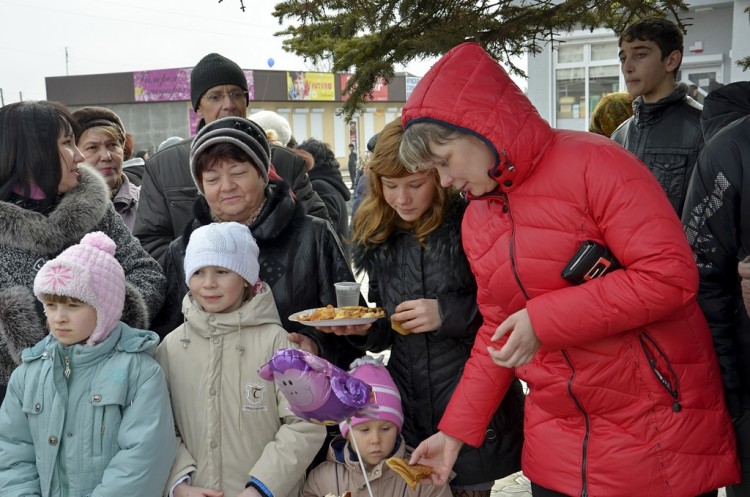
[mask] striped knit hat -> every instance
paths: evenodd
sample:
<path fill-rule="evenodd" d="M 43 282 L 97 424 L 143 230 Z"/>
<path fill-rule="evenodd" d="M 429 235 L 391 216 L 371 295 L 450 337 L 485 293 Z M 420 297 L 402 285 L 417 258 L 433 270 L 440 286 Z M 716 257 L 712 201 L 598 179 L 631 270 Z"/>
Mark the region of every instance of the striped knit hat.
<path fill-rule="evenodd" d="M 342 435 L 346 437 L 350 428 L 364 422 L 375 420 L 390 421 L 394 423 L 400 432 L 402 428 L 404 419 L 400 393 L 391 376 L 383 363 L 383 356 L 373 357 L 366 356 L 354 361 L 351 365 L 350 374 L 368 384 L 372 387 L 372 413 L 370 417 L 352 417 L 348 425 L 345 420 L 339 424 Z"/>

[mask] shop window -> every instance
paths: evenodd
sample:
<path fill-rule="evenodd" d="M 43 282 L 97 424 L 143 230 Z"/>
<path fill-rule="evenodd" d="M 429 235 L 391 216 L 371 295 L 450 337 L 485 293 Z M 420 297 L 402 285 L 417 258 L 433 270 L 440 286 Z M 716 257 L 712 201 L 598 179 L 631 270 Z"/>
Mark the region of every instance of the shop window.
<path fill-rule="evenodd" d="M 604 94 L 620 91 L 622 84 L 619 63 L 617 59 L 617 41 L 601 41 L 603 42 L 573 44 L 563 43 L 556 50 L 555 87 L 556 109 L 554 127 L 568 129 L 587 130 L 591 112 Z"/>

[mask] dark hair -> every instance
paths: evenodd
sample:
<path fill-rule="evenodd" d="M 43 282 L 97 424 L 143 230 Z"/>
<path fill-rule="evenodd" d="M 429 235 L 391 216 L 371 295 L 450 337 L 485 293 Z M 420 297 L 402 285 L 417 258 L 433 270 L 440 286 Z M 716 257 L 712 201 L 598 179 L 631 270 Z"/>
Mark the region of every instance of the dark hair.
<path fill-rule="evenodd" d="M 26 101 L 6 105 L 0 108 L 0 200 L 6 201 L 16 185 L 20 186 L 23 196 L 28 197 L 34 184 L 45 194 L 44 204 L 51 205 L 56 199 L 62 174 L 58 138 L 64 134 L 76 135 L 78 129 L 78 125 L 67 108 L 58 102 L 42 101 Z"/>
<path fill-rule="evenodd" d="M 675 23 L 663 18 L 653 17 L 649 17 L 636 22 L 625 29 L 620 35 L 618 41 L 618 48 L 623 42 L 631 42 L 635 40 L 647 41 L 651 41 L 657 44 L 661 52 L 661 60 L 663 60 L 676 50 L 682 55 L 684 51 L 683 34 L 680 29 Z M 681 61 L 674 70 L 675 75 L 680 67 Z"/>
<path fill-rule="evenodd" d="M 314 159 L 314 168 L 320 168 L 339 169 L 340 165 L 336 159 L 333 151 L 327 144 L 313 138 L 309 138 L 297 146 L 296 149 L 304 150 L 310 153 Z"/>
<path fill-rule="evenodd" d="M 204 172 L 220 160 L 230 160 L 240 162 L 248 162 L 258 169 L 260 168 L 251 157 L 239 147 L 227 142 L 219 142 L 204 149 L 195 159 L 194 169 L 196 173 L 196 178 L 201 181 Z"/>

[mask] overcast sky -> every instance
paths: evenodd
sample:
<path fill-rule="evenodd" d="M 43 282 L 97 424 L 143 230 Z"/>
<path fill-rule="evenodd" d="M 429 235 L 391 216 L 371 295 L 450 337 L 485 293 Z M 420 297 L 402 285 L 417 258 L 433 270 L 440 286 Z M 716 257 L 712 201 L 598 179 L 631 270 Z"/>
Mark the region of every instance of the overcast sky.
<path fill-rule="evenodd" d="M 25 100 L 46 99 L 45 77 L 135 71 L 140 70 L 191 67 L 207 53 L 217 52 L 232 59 L 245 69 L 268 69 L 268 58 L 274 58 L 273 70 L 313 69 L 310 64 L 281 48 L 281 38 L 272 35 L 283 28 L 271 14 L 277 0 L 244 0 L 246 12 L 240 10 L 240 0 L 147 0 L 0 0 L 0 86 L 5 104 L 20 100 L 19 91 Z M 419 61 L 404 68 L 418 76 L 424 75 L 432 61 Z"/>
<path fill-rule="evenodd" d="M 311 69 L 310 65 L 281 48 L 281 38 L 272 35 L 282 28 L 271 14 L 276 0 L 245 0 L 246 12 L 240 10 L 240 0 L 139 0 L 0 0 L 0 83 L 5 103 L 17 101 L 21 91 L 25 100 L 46 98 L 45 77 L 132 71 L 136 70 L 191 67 L 205 54 L 217 51 L 247 69 L 268 69 L 268 58 L 274 58 L 273 70 Z M 423 75 L 430 65 L 422 63 L 408 67 L 418 75 Z"/>

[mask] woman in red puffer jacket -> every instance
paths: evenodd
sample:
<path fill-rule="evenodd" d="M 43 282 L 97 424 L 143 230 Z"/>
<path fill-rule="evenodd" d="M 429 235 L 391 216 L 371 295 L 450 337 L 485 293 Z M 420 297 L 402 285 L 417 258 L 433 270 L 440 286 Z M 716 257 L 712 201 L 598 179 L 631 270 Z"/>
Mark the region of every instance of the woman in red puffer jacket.
<path fill-rule="evenodd" d="M 503 70 L 478 44 L 466 43 L 446 54 L 419 83 L 403 110 L 402 160 L 413 169 L 437 167 L 443 186 L 452 185 L 464 191 L 470 200 L 462 225 L 462 241 L 478 285 L 477 298 L 484 320 L 461 380 L 439 425 L 440 432 L 418 446 L 411 460 L 434 466 L 433 483 L 444 483 L 461 444 L 481 445 L 486 425 L 515 374 L 528 383 L 522 465 L 536 496 L 697 496 L 739 480 L 732 426 L 724 404 L 718 366 L 709 331 L 695 300 L 698 284 L 697 270 L 680 223 L 658 183 L 640 161 L 614 142 L 589 133 L 552 129 Z M 575 286 L 560 276 L 565 265 L 587 239 L 608 247 L 624 267 Z"/>

